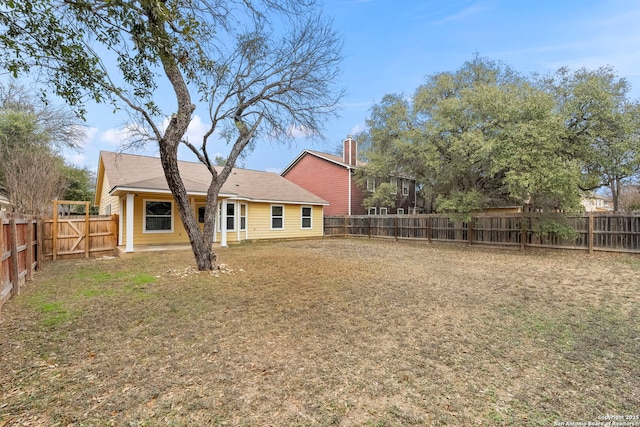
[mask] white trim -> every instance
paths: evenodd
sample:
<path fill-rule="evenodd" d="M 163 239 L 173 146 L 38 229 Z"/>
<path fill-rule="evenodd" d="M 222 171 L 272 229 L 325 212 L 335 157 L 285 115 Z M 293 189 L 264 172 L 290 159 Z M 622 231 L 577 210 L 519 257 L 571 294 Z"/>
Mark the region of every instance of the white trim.
<path fill-rule="evenodd" d="M 351 168 L 347 168 L 348 180 L 348 213 L 349 217 L 351 215 L 352 195 L 352 170 Z"/>
<path fill-rule="evenodd" d="M 313 228 L 313 207 L 311 206 L 301 206 L 300 209 L 300 213 L 301 221 L 300 226 L 301 224 L 301 229 L 308 230 L 312 230 Z M 310 215 L 307 217 L 303 216 L 303 210 L 307 207 L 310 211 Z M 304 227 L 304 221 L 305 217 L 309 219 L 309 227 Z"/>
<path fill-rule="evenodd" d="M 284 177 L 301 159 L 304 155 L 308 154 L 321 159 L 337 165 L 343 167 L 348 168 L 355 167 L 358 165 L 353 165 L 351 166 L 341 161 L 337 161 L 331 158 L 325 157 L 326 153 L 321 153 L 308 150 L 303 150 L 291 163 L 284 168 L 280 175 Z M 342 160 L 344 160 L 344 153 L 342 156 Z"/>
<path fill-rule="evenodd" d="M 225 226 L 228 232 L 229 231 L 236 231 L 238 230 L 237 221 L 237 214 L 236 216 L 237 208 L 237 203 L 234 201 L 230 201 L 233 203 L 228 203 L 230 202 L 228 199 L 227 204 L 227 209 L 225 213 L 227 217 L 227 221 L 225 221 Z M 228 208 L 228 206 L 233 206 L 233 228 L 229 229 L 227 225 L 229 217 Z"/>
<path fill-rule="evenodd" d="M 409 196 L 410 194 L 410 181 L 406 179 L 402 179 L 402 195 L 405 196 Z M 406 194 L 405 192 L 406 189 Z"/>
<path fill-rule="evenodd" d="M 403 208 L 397 208 L 397 213 L 395 214 L 400 215 L 404 215 L 405 213 L 405 209 Z"/>
<path fill-rule="evenodd" d="M 245 241 L 247 238 L 247 223 L 248 203 L 238 203 L 238 217 L 237 238 L 238 242 L 241 241 L 241 235 L 243 231 L 245 234 Z M 242 221 L 243 217 L 245 221 L 244 228 L 242 228 Z M 244 206 L 244 218 L 242 215 L 242 209 Z"/>
<path fill-rule="evenodd" d="M 221 208 L 220 212 L 221 212 L 220 218 L 221 236 L 221 241 L 220 243 L 221 247 L 227 247 L 227 233 L 226 220 L 227 218 L 226 213 L 227 199 L 222 199 L 221 204 Z"/>
<path fill-rule="evenodd" d="M 174 211 L 174 201 L 167 199 L 143 199 L 143 213 L 142 230 L 143 234 L 170 234 L 174 232 L 174 220 L 175 216 Z M 171 222 L 171 226 L 170 230 L 146 230 L 146 220 L 147 216 L 146 211 L 146 206 L 147 202 L 155 202 L 170 203 L 171 207 L 171 213 L 170 218 Z"/>
<path fill-rule="evenodd" d="M 118 246 L 122 245 L 123 239 L 123 217 L 124 217 L 123 213 L 122 206 L 124 206 L 124 198 L 122 197 L 120 198 L 119 199 L 119 212 L 120 214 L 118 220 L 119 224 L 118 225 Z"/>
<path fill-rule="evenodd" d="M 271 203 L 309 205 L 317 205 L 328 206 L 329 202 L 305 201 L 297 201 L 266 199 L 257 199 L 243 196 L 233 193 L 221 193 L 217 196 L 221 199 L 224 198 L 231 200 L 241 200 L 259 203 Z M 171 195 L 172 194 L 169 190 L 131 187 L 117 186 L 112 189 L 109 193 L 111 195 L 118 191 L 122 191 L 144 193 L 167 194 Z M 207 196 L 207 192 L 188 192 L 188 196 Z"/>
<path fill-rule="evenodd" d="M 284 230 L 285 228 L 285 205 L 281 204 L 271 204 L 270 207 L 270 230 Z M 273 208 L 276 207 L 281 207 L 282 209 L 282 216 L 280 217 L 276 216 L 275 218 L 281 218 L 282 220 L 282 227 L 280 228 L 274 228 L 273 225 L 273 218 L 274 220 L 273 212 Z"/>
<path fill-rule="evenodd" d="M 385 207 L 381 207 L 380 210 L 380 215 L 387 215 L 388 213 L 388 209 Z"/>
<path fill-rule="evenodd" d="M 367 211 L 368 213 L 368 215 L 376 215 L 377 209 L 376 211 L 376 207 L 369 207 Z M 373 211 L 373 213 L 370 212 Z"/>
<path fill-rule="evenodd" d="M 134 250 L 134 194 L 130 193 L 126 195 L 126 243 L 125 252 L 133 252 Z"/>

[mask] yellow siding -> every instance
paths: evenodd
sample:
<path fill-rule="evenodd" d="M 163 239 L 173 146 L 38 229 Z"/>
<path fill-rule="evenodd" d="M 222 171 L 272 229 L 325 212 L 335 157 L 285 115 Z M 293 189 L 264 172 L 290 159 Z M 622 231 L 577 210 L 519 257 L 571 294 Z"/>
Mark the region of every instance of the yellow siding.
<path fill-rule="evenodd" d="M 160 194 L 143 194 L 135 196 L 134 207 L 134 245 L 141 245 L 166 244 L 179 243 L 189 243 L 189 238 L 180 219 L 177 206 L 170 195 Z M 144 201 L 172 201 L 173 233 L 144 233 Z"/>
<path fill-rule="evenodd" d="M 267 203 L 250 203 L 248 207 L 248 239 L 251 240 L 320 237 L 323 235 L 323 218 L 322 213 L 324 209 L 320 206 L 312 206 L 312 229 L 303 229 L 301 223 L 301 205 L 285 205 L 284 214 L 284 229 L 280 230 L 271 230 L 271 204 Z"/>
<path fill-rule="evenodd" d="M 120 214 L 120 205 L 118 197 L 109 195 L 109 191 L 111 186 L 106 175 L 103 176 L 102 188 L 100 197 L 99 210 L 99 214 L 107 214 L 107 208 L 110 204 L 111 211 L 110 214 Z"/>
<path fill-rule="evenodd" d="M 235 213 L 236 229 L 232 231 L 227 231 L 227 243 L 233 243 L 248 240 L 320 237 L 323 235 L 323 207 L 306 205 L 312 207 L 312 229 L 303 229 L 301 223 L 301 205 L 285 205 L 284 230 L 271 230 L 271 203 L 255 203 L 243 201 L 229 201 L 236 204 Z M 138 194 L 134 199 L 134 245 L 152 245 L 182 243 L 188 243 L 189 239 L 180 218 L 176 204 L 173 201 L 173 233 L 148 233 L 143 232 L 144 222 L 144 200 L 174 201 L 171 196 L 164 194 Z M 240 224 L 240 204 L 247 205 L 246 216 L 247 230 L 238 231 Z M 204 198 L 194 198 L 191 203 L 197 220 L 197 208 L 205 203 Z M 122 217 L 123 227 L 126 227 L 126 196 L 123 200 Z M 215 242 L 220 243 L 221 237 L 220 224 L 216 223 Z M 126 234 L 123 229 L 123 240 L 126 240 Z"/>

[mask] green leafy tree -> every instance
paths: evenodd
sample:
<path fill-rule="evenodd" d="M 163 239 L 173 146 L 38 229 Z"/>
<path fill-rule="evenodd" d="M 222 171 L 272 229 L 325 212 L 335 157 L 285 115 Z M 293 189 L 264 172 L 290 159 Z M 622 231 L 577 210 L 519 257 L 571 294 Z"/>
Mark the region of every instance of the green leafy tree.
<path fill-rule="evenodd" d="M 582 186 L 583 190 L 593 190 L 604 185 L 611 191 L 615 212 L 621 210 L 619 201 L 623 185 L 640 174 L 640 105 L 628 97 L 630 86 L 626 80 L 617 76 L 611 67 L 601 67 L 595 70 L 580 69 L 574 72 L 563 67 L 554 75 L 541 80 L 542 84 L 556 97 L 558 108 L 563 117 L 566 129 L 564 150 L 569 154 L 584 161 L 584 173 Z"/>
<path fill-rule="evenodd" d="M 566 128 L 554 97 L 542 88 L 500 63 L 476 56 L 454 72 L 443 72 L 428 77 L 426 83 L 420 86 L 410 100 L 394 95 L 388 95 L 372 111 L 367 130 L 359 139 L 365 141 L 368 164 L 364 171 L 367 175 L 380 177 L 399 171 L 415 176 L 422 185 L 422 196 L 433 203 L 438 211 L 461 214 L 466 217 L 472 212 L 485 207 L 509 204 L 528 205 L 535 209 L 547 211 L 580 209 L 578 191 L 582 181 L 583 158 L 574 156 L 574 152 L 565 148 Z"/>
<path fill-rule="evenodd" d="M 399 186 L 391 184 L 391 180 L 408 175 L 410 168 L 408 164 L 411 154 L 410 146 L 412 126 L 410 114 L 410 103 L 399 95 L 386 95 L 380 104 L 374 106 L 370 117 L 367 121 L 368 131 L 355 136 L 360 146 L 359 154 L 365 161 L 365 166 L 356 169 L 356 182 L 365 189 L 368 181 L 376 183 L 375 188 L 363 202 L 366 207 L 374 206 L 378 207 L 395 206 Z"/>
<path fill-rule="evenodd" d="M 211 253 L 217 196 L 238 157 L 257 137 L 292 138 L 294 127 L 313 137 L 319 137 L 324 120 L 336 111 L 343 92 L 334 86 L 341 61 L 341 43 L 328 20 L 321 13 L 321 6 L 315 0 L 252 0 L 131 0 L 108 2 L 93 0 L 67 1 L 35 0 L 28 2 L 0 0 L 0 40 L 2 65 L 16 76 L 35 69 L 47 77 L 51 88 L 83 115 L 86 101 L 111 102 L 117 108 L 123 108 L 136 118 L 141 132 L 135 142 L 142 143 L 150 141 L 157 143 L 166 179 L 177 205 L 180 217 L 189 237 L 198 268 L 202 270 L 215 268 L 214 258 Z M 177 166 L 179 144 L 185 144 L 211 172 L 203 231 L 198 225 Z M 196 109 L 195 99 L 206 107 L 212 125 L 201 141 L 188 141 L 184 135 Z M 209 150 L 214 132 L 223 136 L 231 146 L 224 168 L 219 173 L 214 167 L 215 159 L 210 157 Z M 168 87 L 175 103 L 164 110 L 157 95 Z M 170 118 L 164 127 L 157 123 L 164 117 Z"/>

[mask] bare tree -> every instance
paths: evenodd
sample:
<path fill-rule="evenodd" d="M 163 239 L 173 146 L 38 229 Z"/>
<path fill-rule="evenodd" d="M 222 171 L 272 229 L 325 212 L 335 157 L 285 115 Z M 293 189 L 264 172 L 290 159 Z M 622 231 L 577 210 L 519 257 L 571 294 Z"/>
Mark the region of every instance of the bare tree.
<path fill-rule="evenodd" d="M 46 135 L 46 143 L 52 148 L 58 150 L 63 148 L 80 149 L 86 137 L 86 130 L 83 122 L 65 105 L 54 105 L 34 95 L 34 93 L 14 80 L 11 80 L 7 83 L 0 83 L 0 111 L 4 112 L 11 111 L 30 114 L 34 117 L 36 126 L 40 135 Z"/>
<path fill-rule="evenodd" d="M 66 183 L 62 173 L 61 160 L 47 150 L 19 149 L 10 150 L 0 149 L 0 168 L 3 173 L 3 184 L 4 190 L 17 212 L 36 215 L 50 214 L 52 205 L 51 201 L 62 196 L 65 190 Z"/>
<path fill-rule="evenodd" d="M 324 120 L 335 113 L 343 93 L 335 85 L 339 73 L 341 43 L 328 20 L 322 15 L 321 5 L 314 0 L 129 0 L 114 2 L 87 0 L 35 0 L 28 3 L 0 0 L 0 61 L 5 68 L 16 75 L 37 69 L 47 76 L 51 87 L 82 115 L 88 97 L 98 102 L 109 101 L 129 112 L 143 130 L 136 142 L 156 141 L 168 185 L 175 199 L 182 222 L 188 234 L 199 270 L 215 268 L 211 250 L 218 193 L 241 153 L 259 138 L 285 139 L 292 137 L 294 129 L 301 130 L 311 137 L 320 137 Z M 179 144 L 185 144 L 211 172 L 203 232 L 199 227 L 178 169 L 177 155 Z M 211 125 L 201 141 L 187 141 L 185 134 L 197 106 L 196 102 L 206 106 Z M 224 167 L 219 174 L 208 151 L 220 134 L 231 147 Z M 163 112 L 157 96 L 167 85 L 175 102 L 170 114 Z M 165 127 L 160 126 L 158 118 L 169 118 Z M 118 66 L 106 66 L 114 61 Z"/>

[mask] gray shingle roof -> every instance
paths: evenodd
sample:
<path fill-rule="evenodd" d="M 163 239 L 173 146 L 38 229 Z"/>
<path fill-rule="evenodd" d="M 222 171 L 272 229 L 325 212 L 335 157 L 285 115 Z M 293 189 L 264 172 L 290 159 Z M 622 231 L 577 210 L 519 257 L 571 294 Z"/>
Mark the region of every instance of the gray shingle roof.
<path fill-rule="evenodd" d="M 222 188 L 219 195 L 249 200 L 262 201 L 328 205 L 328 202 L 275 173 L 258 171 L 238 168 L 234 168 Z M 169 191 L 159 158 L 146 156 L 101 151 L 100 155 L 104 166 L 104 172 L 111 186 L 110 193 L 135 189 L 142 191 Z M 211 179 L 211 175 L 206 166 L 198 162 L 179 161 L 179 170 L 188 193 L 195 195 L 206 195 Z M 223 167 L 215 167 L 220 172 Z"/>

